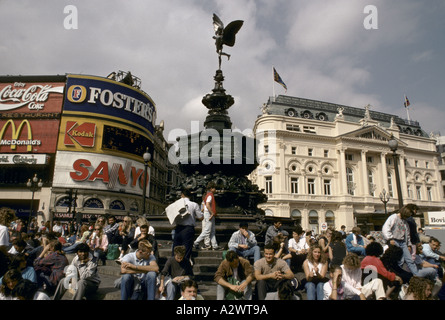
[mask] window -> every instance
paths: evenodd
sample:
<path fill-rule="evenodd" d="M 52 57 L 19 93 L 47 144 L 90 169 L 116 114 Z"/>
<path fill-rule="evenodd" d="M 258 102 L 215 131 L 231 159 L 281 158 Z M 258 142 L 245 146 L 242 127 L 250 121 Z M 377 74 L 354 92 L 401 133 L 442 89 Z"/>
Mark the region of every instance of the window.
<path fill-rule="evenodd" d="M 308 181 L 308 194 L 310 194 L 314 195 L 315 193 L 315 179 L 311 178 L 309 178 Z"/>
<path fill-rule="evenodd" d="M 408 198 L 413 199 L 413 194 L 412 190 L 410 186 L 407 186 Z"/>
<path fill-rule="evenodd" d="M 313 149 L 312 148 L 308 148 L 308 156 L 313 156 Z"/>
<path fill-rule="evenodd" d="M 295 131 L 300 132 L 300 129 L 299 125 L 286 124 L 286 130 Z"/>
<path fill-rule="evenodd" d="M 387 175 L 389 194 L 392 197 L 394 197 L 392 183 L 392 177 L 390 172 L 388 172 Z"/>
<path fill-rule="evenodd" d="M 315 128 L 316 127 L 310 126 L 303 126 L 303 132 L 308 133 L 314 133 L 314 134 L 316 133 Z"/>
<path fill-rule="evenodd" d="M 354 180 L 353 171 L 351 168 L 347 167 L 346 170 L 347 180 L 347 184 L 348 194 L 353 195 L 354 195 Z"/>
<path fill-rule="evenodd" d="M 421 186 L 416 186 L 416 190 L 417 198 L 418 200 L 422 200 L 421 193 Z"/>
<path fill-rule="evenodd" d="M 296 155 L 296 150 L 297 148 L 296 147 L 292 147 L 291 149 L 291 153 L 292 155 Z"/>
<path fill-rule="evenodd" d="M 415 167 L 418 167 L 418 160 L 415 160 Z"/>
<path fill-rule="evenodd" d="M 353 154 L 345 154 L 345 159 L 348 161 L 353 161 Z"/>
<path fill-rule="evenodd" d="M 425 165 L 425 166 L 428 170 L 429 166 L 429 162 L 426 162 Z"/>
<path fill-rule="evenodd" d="M 329 150 L 324 150 L 324 156 L 326 159 L 329 155 Z"/>
<path fill-rule="evenodd" d="M 434 200 L 432 198 L 432 189 L 431 187 L 427 187 L 427 196 L 429 201 L 430 201 Z"/>
<path fill-rule="evenodd" d="M 335 227 L 335 217 L 334 213 L 330 210 L 328 210 L 325 215 L 325 220 L 329 228 L 330 227 Z"/>
<path fill-rule="evenodd" d="M 294 194 L 298 194 L 298 178 L 291 178 L 291 193 Z"/>
<path fill-rule="evenodd" d="M 327 195 L 331 195 L 331 180 L 329 179 L 324 179 L 324 194 Z"/>
<path fill-rule="evenodd" d="M 366 160 L 368 164 L 369 163 L 373 163 L 373 157 L 371 156 L 367 156 Z"/>
<path fill-rule="evenodd" d="M 264 145 L 264 152 L 267 153 L 269 152 L 269 145 Z"/>
<path fill-rule="evenodd" d="M 372 170 L 368 170 L 368 177 L 369 193 L 372 196 L 376 195 L 374 193 L 375 188 L 374 183 L 373 174 Z"/>
<path fill-rule="evenodd" d="M 293 209 L 295 210 L 292 210 L 291 214 L 291 218 L 295 219 L 295 223 L 301 225 L 301 216 L 302 218 L 301 212 L 297 209 Z"/>
<path fill-rule="evenodd" d="M 268 194 L 272 193 L 272 176 L 266 176 L 265 178 L 266 184 L 265 193 Z"/>

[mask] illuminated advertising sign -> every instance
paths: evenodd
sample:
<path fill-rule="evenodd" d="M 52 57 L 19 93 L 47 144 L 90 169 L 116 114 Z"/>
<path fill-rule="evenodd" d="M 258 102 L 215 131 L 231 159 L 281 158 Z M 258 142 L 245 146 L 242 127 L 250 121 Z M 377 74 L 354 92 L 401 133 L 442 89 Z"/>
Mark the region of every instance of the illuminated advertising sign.
<path fill-rule="evenodd" d="M 57 139 L 59 128 L 65 82 L 11 82 L 9 83 L 0 83 L 0 153 L 56 153 Z"/>
<path fill-rule="evenodd" d="M 156 111 L 154 103 L 148 95 L 135 88 L 119 82 L 103 78 L 90 76 L 73 75 L 69 75 L 67 79 L 67 86 L 66 95 L 64 103 L 64 112 L 79 112 L 83 114 L 106 116 L 110 119 L 114 119 L 123 123 L 135 124 L 143 130 L 153 133 L 156 119 Z"/>
<path fill-rule="evenodd" d="M 90 189 L 120 192 L 143 195 L 144 181 L 147 181 L 146 188 L 146 195 L 149 196 L 149 186 L 150 168 L 148 168 L 147 179 L 144 179 L 144 174 L 145 168 L 143 163 L 119 157 L 91 153 L 75 152 L 58 151 L 56 155 L 55 170 L 53 183 L 53 187 Z"/>
<path fill-rule="evenodd" d="M 13 83 L 0 83 L 0 112 L 13 112 L 28 113 L 32 112 L 36 113 L 43 112 L 54 112 L 61 113 L 63 94 L 65 83 L 31 83 L 15 82 Z"/>
<path fill-rule="evenodd" d="M 0 119 L 0 153 L 22 153 L 26 152 L 41 153 L 56 153 L 57 139 L 59 125 L 59 120 L 42 120 L 26 119 L 18 120 L 12 119 L 4 120 Z"/>
<path fill-rule="evenodd" d="M 48 159 L 47 155 L 41 154 L 33 155 L 35 154 L 0 154 L 0 165 L 12 165 L 33 164 L 39 164 L 37 165 L 43 164 L 41 165 L 47 164 Z"/>

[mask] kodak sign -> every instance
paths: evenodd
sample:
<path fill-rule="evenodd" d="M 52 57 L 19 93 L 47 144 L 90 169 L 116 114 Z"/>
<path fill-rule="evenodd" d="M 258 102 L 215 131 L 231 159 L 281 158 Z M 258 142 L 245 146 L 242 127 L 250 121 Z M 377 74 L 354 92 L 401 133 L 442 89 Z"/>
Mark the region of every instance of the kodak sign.
<path fill-rule="evenodd" d="M 95 142 L 96 128 L 96 123 L 82 123 L 80 124 L 76 121 L 67 121 L 64 142 L 65 145 L 70 146 L 75 146 L 76 143 L 83 147 L 94 147 Z"/>

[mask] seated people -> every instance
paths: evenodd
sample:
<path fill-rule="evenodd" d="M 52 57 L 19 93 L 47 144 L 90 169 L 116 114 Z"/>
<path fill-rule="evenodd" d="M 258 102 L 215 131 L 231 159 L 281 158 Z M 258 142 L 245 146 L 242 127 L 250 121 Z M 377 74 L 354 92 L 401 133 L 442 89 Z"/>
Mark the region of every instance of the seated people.
<path fill-rule="evenodd" d="M 74 280 L 71 279 L 71 286 L 75 293 L 74 294 L 72 300 L 80 300 L 93 294 L 97 291 L 101 282 L 97 267 L 97 262 L 90 253 L 90 249 L 88 245 L 84 243 L 82 243 L 77 246 L 77 254 L 73 259 L 69 268 L 73 268 L 70 271 L 75 273 Z M 69 286 L 70 275 L 66 275 L 68 271 L 65 271 L 65 277 L 59 283 L 54 295 L 53 300 L 61 300 Z"/>
<path fill-rule="evenodd" d="M 155 256 L 156 260 L 159 260 L 159 255 L 157 242 L 154 236 L 148 231 L 150 230 L 148 225 L 141 225 L 140 228 L 140 233 L 136 236 L 134 238 L 130 243 L 130 247 L 134 250 L 138 249 L 138 244 L 141 240 L 145 240 L 149 241 L 152 246 L 153 250 L 152 254 Z"/>
<path fill-rule="evenodd" d="M 287 238 L 289 237 L 289 233 L 287 231 L 283 229 L 282 224 L 282 223 L 279 219 L 275 219 L 272 226 L 269 226 L 266 232 L 265 239 L 265 245 L 267 245 L 273 243 L 275 237 L 278 236 L 283 236 Z"/>
<path fill-rule="evenodd" d="M 96 223 L 94 227 L 94 231 L 93 231 L 91 236 L 90 237 L 89 246 L 91 250 L 96 261 L 101 260 L 103 265 L 106 265 L 106 259 L 109 242 L 109 238 L 106 233 L 105 233 L 102 225 L 98 223 Z"/>
<path fill-rule="evenodd" d="M 230 239 L 228 244 L 229 250 L 233 250 L 240 256 L 246 258 L 253 257 L 254 261 L 255 262 L 261 258 L 260 248 L 257 244 L 257 239 L 256 241 L 255 235 L 252 231 L 248 230 L 248 222 L 241 222 L 239 225 L 239 230 L 233 233 Z"/>
<path fill-rule="evenodd" d="M 370 279 L 380 278 L 383 282 L 384 287 L 385 289 L 386 299 L 391 299 L 393 291 L 397 292 L 400 287 L 403 283 L 403 280 L 397 275 L 393 272 L 388 271 L 385 267 L 383 263 L 380 259 L 380 257 L 383 253 L 383 248 L 381 244 L 377 242 L 371 242 L 366 248 L 366 255 L 362 261 L 361 260 L 361 264 L 363 283 L 364 283 Z"/>
<path fill-rule="evenodd" d="M 217 300 L 228 300 L 237 299 L 252 300 L 252 289 L 251 284 L 254 279 L 253 267 L 247 259 L 238 256 L 238 254 L 234 251 L 229 251 L 215 273 L 214 280 L 217 284 Z"/>
<path fill-rule="evenodd" d="M 358 227 L 353 227 L 351 233 L 347 236 L 346 237 L 345 241 L 346 247 L 348 252 L 356 253 L 360 256 L 365 256 L 366 254 L 364 241 L 362 236 L 361 235 L 361 229 Z"/>
<path fill-rule="evenodd" d="M 57 240 L 51 240 L 44 248 L 40 255 L 34 261 L 34 268 L 37 275 L 38 287 L 43 289 L 50 295 L 52 295 L 57 286 L 59 282 L 64 276 L 64 271 L 65 267 L 69 264 L 67 258 L 62 252 L 62 244 Z"/>
<path fill-rule="evenodd" d="M 445 259 L 445 255 L 441 254 L 438 250 L 439 250 L 441 244 L 439 240 L 438 239 L 434 237 L 430 237 L 430 239 L 428 243 L 423 244 L 423 249 L 422 256 L 424 260 L 432 264 L 438 265 L 439 266 L 438 270 L 438 274 L 441 279 L 443 278 L 444 274 L 443 275 L 443 270 L 441 266 L 441 264 Z"/>
<path fill-rule="evenodd" d="M 160 276 L 160 286 L 159 288 L 160 294 L 166 293 L 166 300 L 175 300 L 177 299 L 176 295 L 180 293 L 180 287 L 181 283 L 188 279 L 192 279 L 194 275 L 192 266 L 189 260 L 185 259 L 186 250 L 185 246 L 176 246 L 174 249 L 174 256 L 168 258 Z"/>
<path fill-rule="evenodd" d="M 159 271 L 159 267 L 154 256 L 151 254 L 153 249 L 151 243 L 146 239 L 139 241 L 137 251 L 126 254 L 121 261 L 121 274 L 122 274 L 120 286 L 121 292 L 121 300 L 137 300 L 141 298 L 143 300 L 154 300 L 156 292 L 156 278 Z"/>
<path fill-rule="evenodd" d="M 198 284 L 193 280 L 187 280 L 182 283 L 181 288 L 181 296 L 179 300 L 204 300 L 204 298 L 199 294 L 198 293 Z"/>
<path fill-rule="evenodd" d="M 294 278 L 294 275 L 287 263 L 283 260 L 275 257 L 275 248 L 273 244 L 269 244 L 264 247 L 264 257 L 260 259 L 254 263 L 254 273 L 256 280 L 256 288 L 257 296 L 258 300 L 265 300 L 267 293 L 277 291 L 278 287 L 282 280 L 290 280 Z"/>
<path fill-rule="evenodd" d="M 292 238 L 288 242 L 288 249 L 289 253 L 283 257 L 283 260 L 287 260 L 290 259 L 290 266 L 294 273 L 303 272 L 303 263 L 307 256 L 309 246 L 307 242 L 306 233 L 299 224 L 294 229 L 292 233 Z"/>
<path fill-rule="evenodd" d="M 330 280 L 323 285 L 324 296 L 323 300 L 345 300 L 346 297 L 345 292 L 345 283 L 342 279 L 342 268 L 338 265 L 331 265 L 329 268 Z M 358 295 L 353 295 L 350 300 L 356 300 L 360 299 Z"/>
<path fill-rule="evenodd" d="M 324 297 L 323 288 L 324 283 L 327 281 L 326 275 L 328 270 L 328 265 L 327 258 L 325 254 L 323 254 L 322 249 L 320 245 L 316 244 L 311 246 L 308 253 L 307 258 L 303 263 L 303 267 L 306 279 L 305 287 L 307 292 L 307 300 L 323 300 Z"/>
<path fill-rule="evenodd" d="M 376 300 L 386 300 L 386 296 L 382 280 L 378 278 L 369 278 L 365 280 L 362 286 L 362 275 L 361 262 L 360 258 L 357 254 L 353 253 L 348 253 L 343 260 L 343 264 L 341 265 L 342 271 L 342 279 L 345 284 L 345 299 L 350 299 L 355 297 L 353 296 L 359 296 L 361 300 L 366 300 L 374 295 Z"/>

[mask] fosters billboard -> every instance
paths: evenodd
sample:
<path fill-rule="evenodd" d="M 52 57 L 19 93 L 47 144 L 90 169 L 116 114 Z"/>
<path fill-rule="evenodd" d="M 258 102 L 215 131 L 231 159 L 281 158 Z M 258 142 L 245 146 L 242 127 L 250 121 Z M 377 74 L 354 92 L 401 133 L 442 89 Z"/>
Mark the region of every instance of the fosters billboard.
<path fill-rule="evenodd" d="M 43 83 L 16 82 L 12 83 L 0 83 L 0 153 L 55 153 L 57 145 L 57 137 L 59 128 L 63 97 L 65 83 Z"/>
<path fill-rule="evenodd" d="M 107 79 L 91 76 L 69 75 L 67 81 L 67 87 L 62 120 L 61 123 L 58 150 L 65 151 L 75 151 L 121 155 L 135 159 L 140 159 L 148 146 L 149 152 L 153 152 L 153 134 L 156 118 L 156 112 L 154 104 L 150 97 L 141 91 L 128 85 Z"/>

